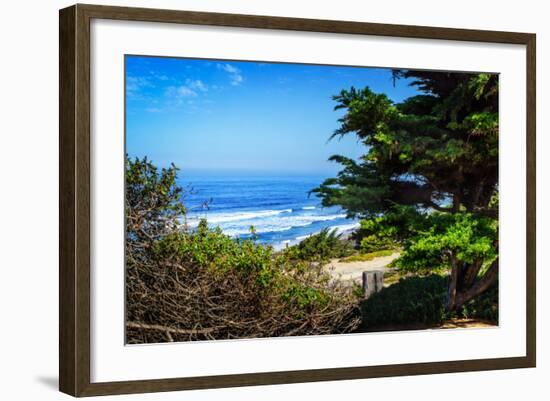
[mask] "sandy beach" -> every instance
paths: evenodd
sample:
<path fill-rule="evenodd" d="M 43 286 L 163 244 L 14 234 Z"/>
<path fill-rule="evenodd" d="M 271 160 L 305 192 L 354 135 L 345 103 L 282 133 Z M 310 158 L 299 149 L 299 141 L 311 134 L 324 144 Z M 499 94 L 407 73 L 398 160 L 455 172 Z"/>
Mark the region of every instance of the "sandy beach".
<path fill-rule="evenodd" d="M 362 279 L 362 273 L 365 271 L 384 270 L 382 271 L 388 270 L 388 265 L 399 256 L 399 252 L 395 252 L 388 256 L 383 256 L 374 258 L 368 261 L 343 262 L 338 259 L 334 259 L 329 262 L 326 267 L 334 278 L 344 281 L 357 281 L 360 283 Z"/>

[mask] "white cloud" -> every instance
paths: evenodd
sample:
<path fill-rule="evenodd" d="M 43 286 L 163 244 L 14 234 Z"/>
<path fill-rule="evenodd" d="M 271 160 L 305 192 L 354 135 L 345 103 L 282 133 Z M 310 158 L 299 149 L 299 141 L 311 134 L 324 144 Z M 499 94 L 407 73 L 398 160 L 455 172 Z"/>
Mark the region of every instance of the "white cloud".
<path fill-rule="evenodd" d="M 244 79 L 242 75 L 240 70 L 238 68 L 227 63 L 223 64 L 217 64 L 217 68 L 222 70 L 228 73 L 230 78 L 230 81 L 231 85 L 236 86 L 240 85 L 243 81 Z"/>
<path fill-rule="evenodd" d="M 231 85 L 237 86 L 241 84 L 243 80 L 243 77 L 239 74 L 234 74 L 236 75 L 232 75 L 231 79 Z"/>
<path fill-rule="evenodd" d="M 149 79 L 145 77 L 133 76 L 128 76 L 126 79 L 126 90 L 128 94 L 132 94 L 138 92 L 143 88 L 148 87 L 154 87 L 154 86 L 150 81 Z"/>
<path fill-rule="evenodd" d="M 151 76 L 156 79 L 159 80 L 163 81 L 167 81 L 169 78 L 168 76 L 164 74 L 160 74 L 154 71 L 150 71 Z"/>
<path fill-rule="evenodd" d="M 179 98 L 188 97 L 193 97 L 197 96 L 197 93 L 193 90 L 191 89 L 187 86 L 171 86 L 166 89 L 165 95 L 169 97 Z"/>
<path fill-rule="evenodd" d="M 187 86 L 191 89 L 196 90 L 203 92 L 209 91 L 207 85 L 202 82 L 201 80 L 197 80 L 187 79 L 186 82 Z"/>
<path fill-rule="evenodd" d="M 239 73 L 240 71 L 239 69 L 229 64 L 218 64 L 219 68 L 229 73 Z"/>
<path fill-rule="evenodd" d="M 197 93 L 191 89 L 185 86 L 181 86 L 177 88 L 177 94 L 182 97 L 193 97 L 197 96 Z"/>

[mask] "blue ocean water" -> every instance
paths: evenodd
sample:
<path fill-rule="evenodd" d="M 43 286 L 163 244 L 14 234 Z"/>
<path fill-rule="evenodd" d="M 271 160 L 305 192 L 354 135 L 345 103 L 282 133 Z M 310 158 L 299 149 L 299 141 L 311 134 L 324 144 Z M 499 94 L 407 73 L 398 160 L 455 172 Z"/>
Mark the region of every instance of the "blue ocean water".
<path fill-rule="evenodd" d="M 319 185 L 326 177 L 308 177 L 210 176 L 182 176 L 177 183 L 186 190 L 183 200 L 188 210 L 187 222 L 190 227 L 195 227 L 201 218 L 206 218 L 210 227 L 219 226 L 225 234 L 237 238 L 251 238 L 250 227 L 254 225 L 258 242 L 271 245 L 278 249 L 296 243 L 326 227 L 334 228 L 341 232 L 346 232 L 356 227 L 358 222 L 346 218 L 345 212 L 337 207 L 326 208 L 321 206 L 320 199 L 313 194 L 309 196 L 309 191 Z"/>

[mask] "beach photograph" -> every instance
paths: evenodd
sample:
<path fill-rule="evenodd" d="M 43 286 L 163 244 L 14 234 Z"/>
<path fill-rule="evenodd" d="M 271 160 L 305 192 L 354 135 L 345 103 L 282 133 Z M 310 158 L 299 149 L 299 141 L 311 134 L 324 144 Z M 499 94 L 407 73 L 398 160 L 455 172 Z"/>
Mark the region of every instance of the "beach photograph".
<path fill-rule="evenodd" d="M 125 256 L 126 344 L 371 333 L 384 331 L 486 328 L 499 327 L 498 260 L 499 74 L 370 67 L 125 55 Z"/>

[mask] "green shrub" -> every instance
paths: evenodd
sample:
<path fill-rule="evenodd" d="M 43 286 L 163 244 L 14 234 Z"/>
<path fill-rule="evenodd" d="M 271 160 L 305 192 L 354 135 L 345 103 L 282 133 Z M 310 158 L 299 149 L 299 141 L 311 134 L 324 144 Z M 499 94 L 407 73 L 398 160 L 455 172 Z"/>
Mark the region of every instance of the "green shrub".
<path fill-rule="evenodd" d="M 373 326 L 392 324 L 400 324 L 419 323 L 434 324 L 441 323 L 445 318 L 445 307 L 447 278 L 439 275 L 432 275 L 423 277 L 413 277 L 403 278 L 397 283 L 383 289 L 366 300 L 361 304 L 362 316 L 362 328 L 367 329 Z"/>
<path fill-rule="evenodd" d="M 286 249 L 285 253 L 291 260 L 316 261 L 326 261 L 332 258 L 338 258 L 345 257 L 353 253 L 353 248 L 351 242 L 342 239 L 341 234 L 338 234 L 336 230 L 330 230 L 326 228 L 317 234 L 309 236 L 298 244 Z"/>
<path fill-rule="evenodd" d="M 369 218 L 361 220 L 359 229 L 354 232 L 353 237 L 362 252 L 366 253 L 383 250 L 389 250 L 401 247 L 400 236 L 409 229 L 405 220 L 404 214 L 408 215 L 406 209 L 402 209 L 400 213 L 388 214 L 381 216 Z"/>
<path fill-rule="evenodd" d="M 379 250 L 381 251 L 376 251 L 368 253 L 360 253 L 349 256 L 342 259 L 340 261 L 345 263 L 354 262 L 370 261 L 376 258 L 381 257 L 390 256 L 396 251 L 392 250 Z"/>
<path fill-rule="evenodd" d="M 253 240 L 236 240 L 224 234 L 220 228 L 209 229 L 206 220 L 201 220 L 195 232 L 189 232 L 181 230 L 174 231 L 155 243 L 153 248 L 157 258 L 177 255 L 183 260 L 211 270 L 213 274 L 221 275 L 232 270 L 249 277 L 254 277 L 258 285 L 267 287 L 270 283 L 281 270 L 273 261 L 272 248 L 256 245 Z"/>
<path fill-rule="evenodd" d="M 133 325 L 127 333 L 129 342 L 133 343 L 194 340 L 199 339 L 222 339 L 347 333 L 359 326 L 358 297 L 353 290 L 333 280 L 320 264 L 290 259 L 284 254 L 273 254 L 272 248 L 258 244 L 251 240 L 235 240 L 223 234 L 220 229 L 209 229 L 206 222 L 201 222 L 195 231 L 180 230 L 171 232 L 153 242 L 150 253 L 138 261 L 131 256 L 127 261 L 127 318 Z M 173 329 L 181 330 L 166 337 L 165 331 Z M 146 325 L 149 330 L 139 330 L 140 325 Z"/>
<path fill-rule="evenodd" d="M 472 213 L 462 213 L 450 214 L 435 212 L 418 217 L 419 222 L 415 233 L 404 243 L 404 248 L 400 258 L 396 262 L 397 267 L 412 272 L 442 272 L 451 267 L 453 258 L 457 263 L 462 263 L 464 268 L 459 271 L 476 268 L 474 267 L 480 263 L 488 266 L 497 256 L 496 240 L 498 239 L 498 225 L 494 219 L 482 217 Z"/>
<path fill-rule="evenodd" d="M 493 322 L 498 322 L 498 282 L 482 294 L 465 304 L 460 311 L 450 314 L 445 309 L 448 276 L 432 275 L 422 277 L 417 276 L 402 278 L 396 283 L 383 289 L 366 300 L 361 304 L 362 324 L 362 330 L 377 326 L 420 323 L 427 324 L 439 324 L 451 317 L 474 319 L 481 319 Z"/>
<path fill-rule="evenodd" d="M 389 250 L 397 248 L 398 244 L 391 240 L 386 238 L 381 238 L 375 235 L 368 235 L 363 237 L 358 241 L 359 249 L 363 252 L 373 252 L 381 250 Z"/>

